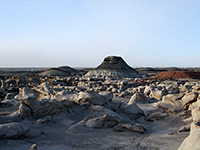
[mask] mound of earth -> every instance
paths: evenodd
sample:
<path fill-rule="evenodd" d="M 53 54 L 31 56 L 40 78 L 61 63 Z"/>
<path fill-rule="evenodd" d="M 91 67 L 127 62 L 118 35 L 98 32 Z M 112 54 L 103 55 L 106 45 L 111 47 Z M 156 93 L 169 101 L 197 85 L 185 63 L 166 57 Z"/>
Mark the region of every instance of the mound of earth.
<path fill-rule="evenodd" d="M 181 79 L 200 79 L 200 72 L 188 71 L 167 71 L 165 72 L 160 72 L 157 76 L 156 74 L 155 78 L 164 79 L 168 78 Z"/>
<path fill-rule="evenodd" d="M 156 68 L 146 67 L 142 67 L 138 68 L 135 68 L 135 69 L 138 73 L 143 74 L 153 73 L 158 72 L 154 69 Z"/>
<path fill-rule="evenodd" d="M 77 72 L 77 70 L 72 68 L 68 66 L 61 66 L 57 68 L 67 72 Z"/>
<path fill-rule="evenodd" d="M 66 71 L 58 68 L 51 68 L 47 70 L 46 70 L 41 73 L 40 72 L 40 76 L 70 76 L 71 74 L 71 72 L 70 71 Z"/>
<path fill-rule="evenodd" d="M 123 57 L 112 56 L 108 56 L 110 57 L 106 57 L 102 63 L 96 68 L 95 69 L 88 72 L 85 76 L 94 77 L 104 77 L 119 78 L 123 78 L 138 77 L 139 75 L 139 73 L 134 69 L 128 65 L 127 64 L 122 58 Z"/>
<path fill-rule="evenodd" d="M 182 68 L 172 67 L 170 67 L 165 69 L 167 69 L 167 71 L 188 71 L 186 69 Z"/>
<path fill-rule="evenodd" d="M 167 71 L 191 71 L 193 70 L 189 70 L 182 68 L 173 67 L 161 68 L 157 68 L 145 67 L 141 67 L 139 68 L 135 68 L 138 72 L 142 74 L 151 73 L 157 73 Z"/>

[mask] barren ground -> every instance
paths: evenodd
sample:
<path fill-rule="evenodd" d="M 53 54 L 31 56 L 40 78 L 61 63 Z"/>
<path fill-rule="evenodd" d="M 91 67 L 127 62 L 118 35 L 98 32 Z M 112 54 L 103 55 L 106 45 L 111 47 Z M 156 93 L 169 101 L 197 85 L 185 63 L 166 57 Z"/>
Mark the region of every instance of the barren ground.
<path fill-rule="evenodd" d="M 37 138 L 32 138 L 16 140 L 0 140 L 0 150 L 28 150 L 31 145 L 36 143 L 38 147 L 38 150 L 100 150 L 160 150 L 177 150 L 180 145 L 184 139 L 188 136 L 189 132 L 185 132 L 177 133 L 181 126 L 189 125 L 190 121 L 184 121 L 185 117 L 184 115 L 176 114 L 169 114 L 168 116 L 161 120 L 150 122 L 143 121 L 143 119 L 137 120 L 147 128 L 147 132 L 143 134 L 128 131 L 124 132 L 116 132 L 111 129 L 97 129 L 81 133 L 75 133 L 71 134 L 66 132 L 67 128 L 72 124 L 72 120 L 68 118 L 62 118 L 56 122 L 51 121 L 41 125 L 38 125 L 38 128 L 44 132 L 44 135 Z M 140 104 L 139 106 L 147 112 L 151 109 L 155 109 L 154 108 L 153 104 Z M 32 120 L 24 120 L 23 122 L 31 125 L 34 121 Z M 125 101 L 129 99 L 122 99 Z"/>

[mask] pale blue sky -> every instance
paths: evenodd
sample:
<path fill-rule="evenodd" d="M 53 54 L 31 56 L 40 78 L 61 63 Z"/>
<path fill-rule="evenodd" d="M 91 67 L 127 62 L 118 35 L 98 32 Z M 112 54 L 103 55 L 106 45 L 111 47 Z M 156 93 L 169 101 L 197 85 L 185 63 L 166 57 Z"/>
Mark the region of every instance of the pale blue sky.
<path fill-rule="evenodd" d="M 143 67 L 147 66 L 154 67 L 164 67 L 171 66 L 186 67 L 191 66 L 196 67 L 200 67 L 200 0 L 0 0 L 0 67 L 41 67 L 67 65 L 74 67 L 94 67 L 100 64 L 105 56 L 114 55 L 119 55 L 123 57 L 130 66 L 134 67 Z"/>

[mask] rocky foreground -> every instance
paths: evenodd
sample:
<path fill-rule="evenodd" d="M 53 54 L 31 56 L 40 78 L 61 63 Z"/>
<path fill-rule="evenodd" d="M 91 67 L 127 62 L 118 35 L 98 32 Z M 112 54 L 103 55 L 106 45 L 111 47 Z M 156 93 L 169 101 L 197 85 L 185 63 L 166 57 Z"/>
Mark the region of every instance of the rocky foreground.
<path fill-rule="evenodd" d="M 52 73 L 53 69 L 50 70 L 51 75 L 46 71 L 44 77 L 44 73 L 35 75 L 1 76 L 0 101 L 0 149 L 7 150 L 47 150 L 85 150 L 89 149 L 108 150 L 178 150 L 199 150 L 200 120 L 200 80 L 195 79 L 180 79 L 160 80 L 149 78 L 135 78 L 138 73 L 132 69 L 128 67 L 131 71 L 126 73 L 124 79 L 121 75 L 122 69 L 119 73 L 115 67 L 105 68 L 94 70 L 85 75 L 73 71 L 73 75 L 65 76 L 63 74 L 59 76 L 55 74 L 59 69 Z M 117 64 L 118 62 L 123 63 L 121 59 L 110 58 L 105 60 Z M 132 72 L 134 77 L 129 76 Z M 113 71 L 109 74 L 109 70 Z M 91 78 L 88 74 L 92 74 Z M 101 72 L 99 77 L 99 70 Z"/>

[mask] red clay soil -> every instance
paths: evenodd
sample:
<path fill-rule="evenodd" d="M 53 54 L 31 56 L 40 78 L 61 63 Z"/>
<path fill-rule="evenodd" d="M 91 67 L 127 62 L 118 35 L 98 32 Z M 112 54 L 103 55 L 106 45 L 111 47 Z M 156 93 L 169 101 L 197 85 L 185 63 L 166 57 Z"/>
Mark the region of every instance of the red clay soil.
<path fill-rule="evenodd" d="M 161 72 L 155 76 L 155 78 L 160 79 L 181 79 L 179 78 L 186 79 L 200 79 L 200 72 L 188 71 L 167 71 L 165 72 Z"/>

